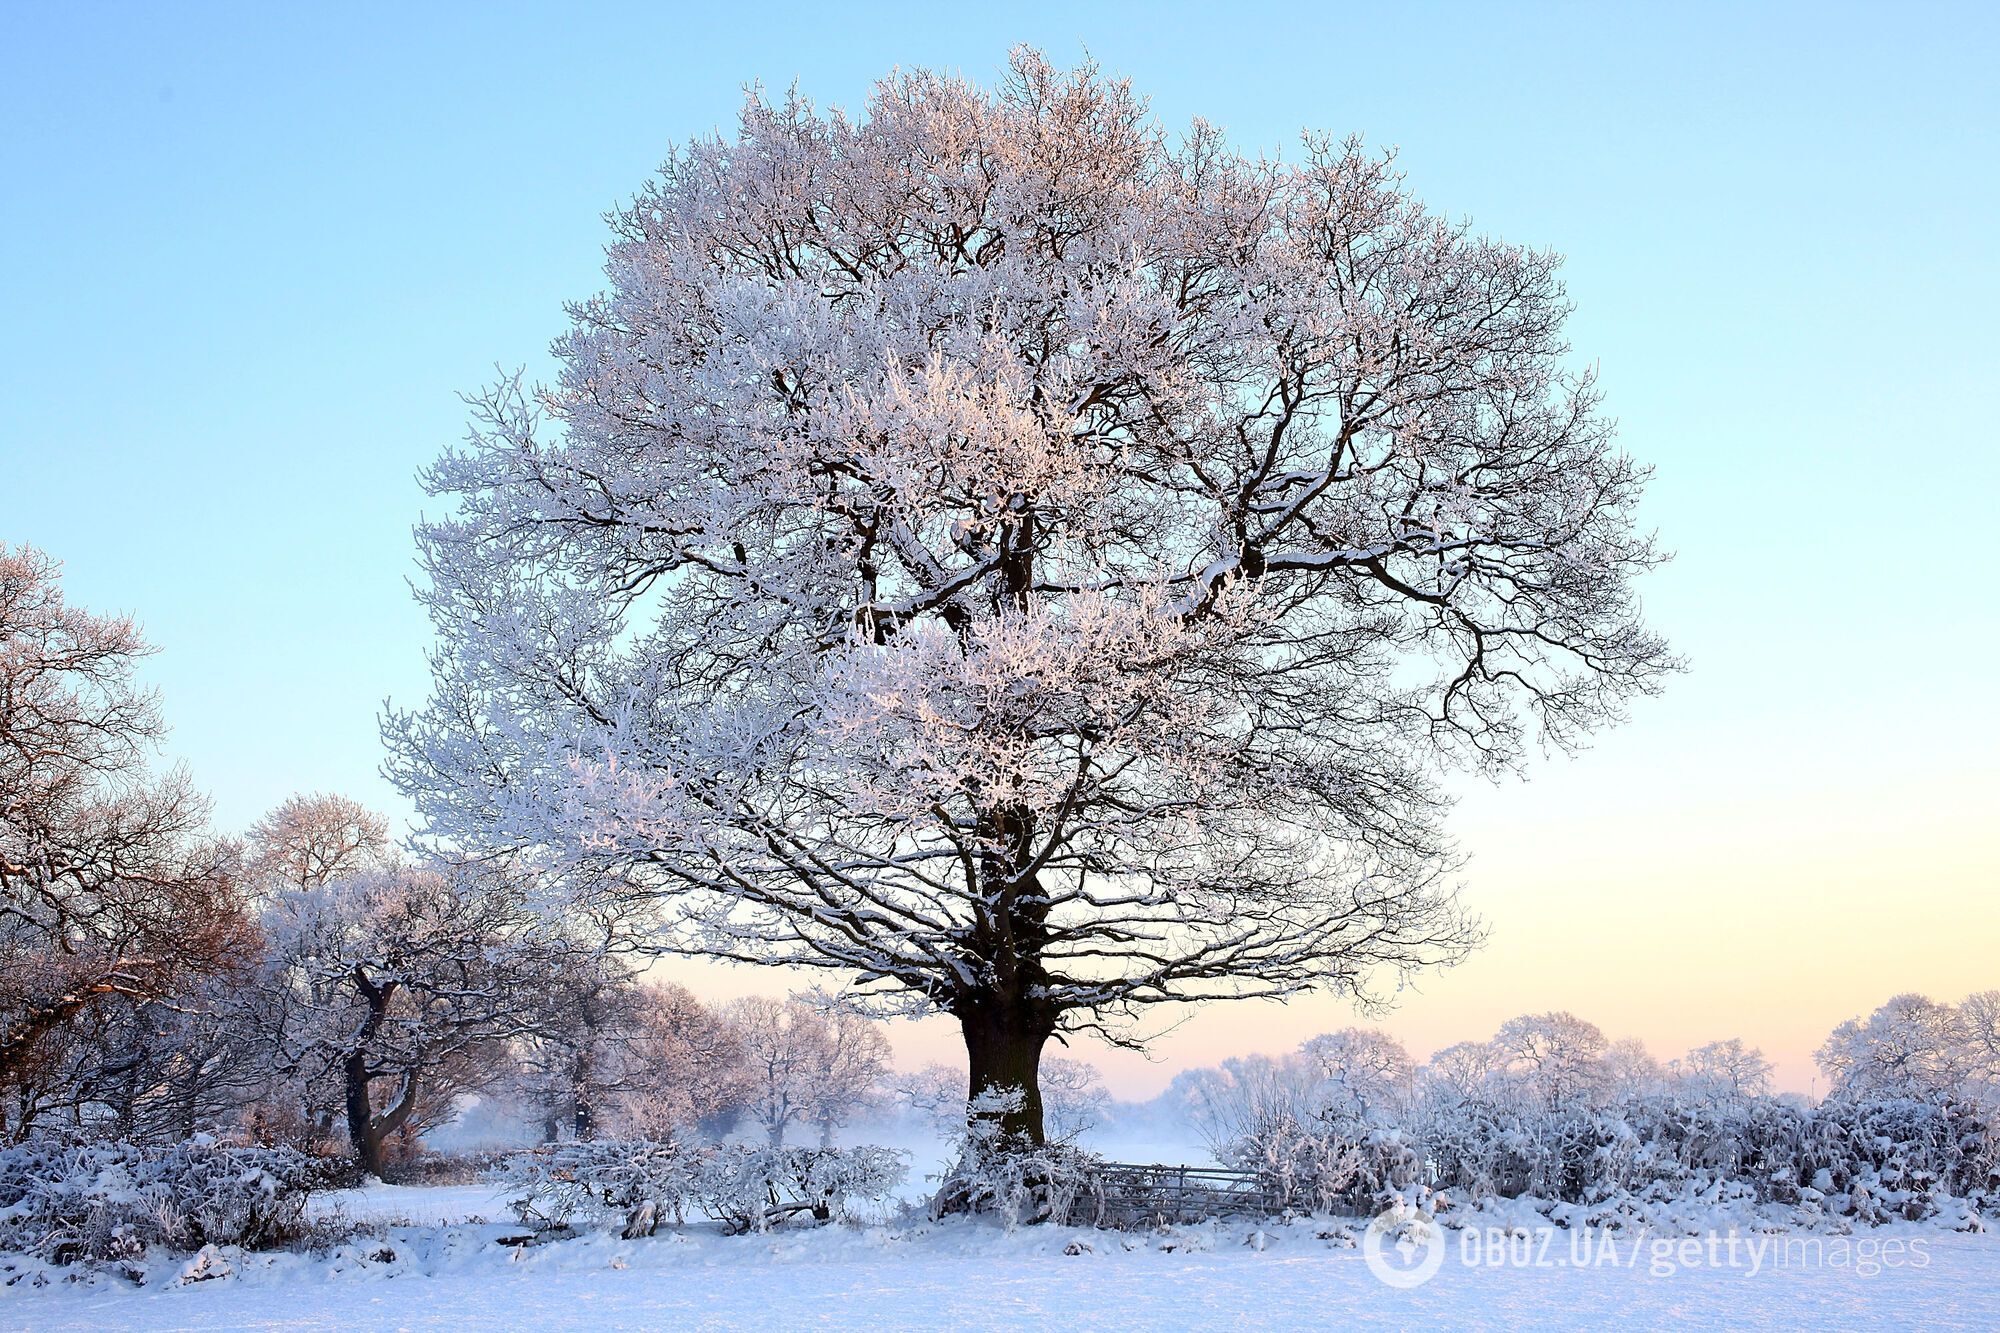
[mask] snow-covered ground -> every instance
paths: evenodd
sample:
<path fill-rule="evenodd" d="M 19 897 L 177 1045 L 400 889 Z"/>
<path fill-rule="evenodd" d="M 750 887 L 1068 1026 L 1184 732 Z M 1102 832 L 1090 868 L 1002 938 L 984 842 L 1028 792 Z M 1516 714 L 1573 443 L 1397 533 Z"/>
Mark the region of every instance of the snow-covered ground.
<path fill-rule="evenodd" d="M 294 1254 L 225 1255 L 216 1279 L 178 1285 L 174 1268 L 156 1269 L 143 1288 L 106 1276 L 74 1283 L 64 1271 L 29 1268 L 0 1292 L 0 1326 L 27 1329 L 415 1329 L 502 1328 L 960 1327 L 1153 1328 L 1375 1324 L 1434 1327 L 1763 1326 L 1782 1328 L 2000 1327 L 2000 1238 L 1907 1225 L 1818 1240 L 1818 1254 L 1751 1270 L 1747 1253 L 1655 1251 L 1653 1239 L 1613 1238 L 1613 1259 L 1575 1267 L 1568 1232 L 1543 1251 L 1515 1247 L 1526 1266 L 1466 1262 L 1481 1257 L 1480 1237 L 1446 1231 L 1444 1262 L 1424 1285 L 1401 1291 L 1378 1280 L 1361 1252 L 1311 1221 L 1264 1230 L 1247 1223 L 1222 1223 L 1141 1235 L 1029 1226 L 1012 1234 L 985 1222 L 822 1229 L 727 1238 L 703 1226 L 632 1242 L 601 1234 L 525 1247 L 499 1243 L 522 1233 L 508 1223 L 501 1191 L 480 1187 L 374 1188 L 325 1200 L 355 1220 L 408 1219 L 314 1259 Z"/>
<path fill-rule="evenodd" d="M 313 1196 L 307 1214 L 316 1218 L 342 1217 L 357 1223 L 429 1226 L 470 1221 L 503 1223 L 515 1220 L 507 1200 L 521 1191 L 500 1183 L 444 1186 L 405 1186 L 374 1183 L 363 1189 L 338 1190 Z"/>

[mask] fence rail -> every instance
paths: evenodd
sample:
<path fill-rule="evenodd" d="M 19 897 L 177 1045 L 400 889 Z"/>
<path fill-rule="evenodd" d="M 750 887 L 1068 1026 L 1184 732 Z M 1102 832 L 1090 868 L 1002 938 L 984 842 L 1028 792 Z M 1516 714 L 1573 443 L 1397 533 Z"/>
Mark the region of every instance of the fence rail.
<path fill-rule="evenodd" d="M 1268 1215 L 1280 1211 L 1265 1183 L 1254 1173 L 1222 1169 L 1159 1164 L 1106 1163 L 1095 1174 L 1102 1205 L 1101 1222 L 1117 1224 L 1184 1222 L 1238 1214 Z"/>

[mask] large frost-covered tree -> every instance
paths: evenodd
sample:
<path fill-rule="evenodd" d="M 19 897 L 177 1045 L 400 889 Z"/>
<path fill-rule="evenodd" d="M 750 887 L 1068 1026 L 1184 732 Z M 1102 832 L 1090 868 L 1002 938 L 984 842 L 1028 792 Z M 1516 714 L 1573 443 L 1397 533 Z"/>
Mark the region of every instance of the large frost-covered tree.
<path fill-rule="evenodd" d="M 1204 123 L 1171 136 L 1125 84 L 1017 52 L 997 92 L 926 72 L 884 80 L 859 118 L 751 95 L 735 137 L 687 143 L 613 223 L 608 292 L 571 308 L 556 383 L 533 392 L 510 380 L 476 399 L 472 436 L 427 475 L 451 512 L 420 527 L 426 602 L 440 635 L 429 706 L 387 719 L 393 769 L 439 839 L 469 849 L 532 849 L 612 875 L 667 907 L 667 944 L 693 953 L 846 972 L 881 1009 L 944 1010 L 963 1027 L 973 1086 L 1026 1089 L 1009 1129 L 1040 1136 L 1037 1060 L 1052 1035 L 1089 1028 L 1126 1039 L 1139 1006 L 1226 996 L 1268 997 L 1456 959 L 1478 936 L 1452 894 L 1434 769 L 1445 759 L 1504 769 L 1537 737 L 1569 746 L 1671 665 L 1640 619 L 1631 580 L 1658 558 L 1632 518 L 1645 473 L 1615 448 L 1589 375 L 1566 369 L 1557 258 L 1487 239 L 1420 206 L 1384 158 L 1317 136 L 1290 165 L 1241 157 Z"/>

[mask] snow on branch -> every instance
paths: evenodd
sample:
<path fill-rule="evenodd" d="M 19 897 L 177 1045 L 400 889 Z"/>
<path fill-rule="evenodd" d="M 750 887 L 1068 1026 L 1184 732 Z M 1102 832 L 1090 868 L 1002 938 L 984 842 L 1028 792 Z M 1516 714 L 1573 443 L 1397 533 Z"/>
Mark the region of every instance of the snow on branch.
<path fill-rule="evenodd" d="M 1423 208 L 1382 155 L 1320 137 L 1286 167 L 1233 153 L 1207 125 L 1169 136 L 1127 86 L 1020 51 L 996 92 L 922 71 L 885 79 L 858 120 L 751 95 L 735 139 L 687 143 L 614 221 L 606 292 L 572 307 L 553 385 L 504 381 L 474 400 L 471 435 L 426 474 L 448 512 L 420 527 L 425 602 L 439 634 L 430 702 L 384 719 L 394 775 L 441 844 L 518 851 L 611 875 L 663 905 L 667 948 L 847 973 L 881 1012 L 944 1008 L 975 1029 L 1030 1034 L 1113 1024 L 1154 1002 L 1337 988 L 1460 958 L 1481 934 L 1455 900 L 1436 769 L 1449 761 L 1505 769 L 1536 738 L 1572 746 L 1674 666 L 1640 618 L 1633 581 L 1661 558 L 1634 518 L 1646 471 L 1616 449 L 1589 376 L 1568 369 L 1557 258 L 1484 238 Z"/>

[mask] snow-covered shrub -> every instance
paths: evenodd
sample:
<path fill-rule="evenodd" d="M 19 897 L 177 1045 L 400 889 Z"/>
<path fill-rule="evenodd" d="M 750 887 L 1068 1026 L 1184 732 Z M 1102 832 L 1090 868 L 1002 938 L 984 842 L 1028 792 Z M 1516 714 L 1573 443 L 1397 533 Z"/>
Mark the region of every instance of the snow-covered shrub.
<path fill-rule="evenodd" d="M 2000 1130 L 1984 1107 L 1955 1097 L 1828 1101 L 1811 1111 L 1808 1131 L 1797 1151 L 1799 1176 L 1827 1197 L 1828 1206 L 1870 1223 L 1898 1217 L 1916 1221 L 1936 1214 L 1944 1198 L 1966 1199 L 1986 1208 L 2000 1205 Z"/>
<path fill-rule="evenodd" d="M 1104 1201 L 1100 1157 L 1066 1142 L 1035 1143 L 1001 1133 L 1001 1116 L 1019 1107 L 1019 1090 L 983 1092 L 968 1104 L 970 1116 L 952 1165 L 941 1176 L 932 1203 L 932 1213 L 993 1213 L 1010 1229 L 1024 1223 L 1051 1222 L 1090 1225 L 1103 1219 Z"/>
<path fill-rule="evenodd" d="M 1103 1159 L 1072 1144 L 1061 1143 L 986 1145 L 976 1151 L 962 1152 L 942 1177 L 931 1208 L 935 1215 L 950 1212 L 993 1213 L 1010 1228 L 1026 1223 L 1049 1222 L 1092 1226 L 1103 1219 L 1104 1198 L 1099 1169 Z"/>
<path fill-rule="evenodd" d="M 1218 1154 L 1225 1166 L 1255 1173 L 1271 1208 L 1296 1212 L 1371 1211 L 1387 1199 L 1426 1182 L 1425 1164 L 1398 1129 L 1342 1118 L 1305 1122 L 1282 1116 L 1261 1124 L 1255 1131 L 1225 1146 Z"/>
<path fill-rule="evenodd" d="M 871 1145 L 842 1149 L 781 1148 L 628 1140 L 568 1143 L 516 1154 L 509 1160 L 508 1179 L 523 1191 L 512 1203 L 521 1222 L 543 1228 L 568 1226 L 573 1219 L 618 1222 L 627 1237 L 651 1234 L 662 1221 L 679 1224 L 692 1215 L 706 1216 L 734 1230 L 758 1230 L 803 1215 L 818 1221 L 847 1218 L 855 1202 L 886 1200 L 907 1170 L 900 1154 Z"/>
<path fill-rule="evenodd" d="M 1831 1101 L 1812 1107 L 1770 1097 L 1692 1100 L 1663 1096 L 1556 1116 L 1515 1121 L 1493 1139 L 1539 1167 L 1495 1185 L 1496 1171 L 1467 1170 L 1473 1160 L 1461 1152 L 1440 1181 L 1472 1196 L 1529 1194 L 1553 1200 L 1597 1204 L 1628 1197 L 1656 1201 L 1734 1191 L 1760 1204 L 1793 1207 L 1804 1222 L 1840 1217 L 1871 1224 L 1898 1217 L 1916 1220 L 1934 1215 L 1945 1198 L 2000 1201 L 1994 1158 L 2000 1143 L 1979 1106 L 1952 1098 Z"/>
<path fill-rule="evenodd" d="M 589 1220 L 620 1219 L 629 1231 L 650 1231 L 661 1219 L 684 1220 L 688 1206 L 695 1198 L 701 1150 L 674 1141 L 608 1140 L 564 1143 L 513 1154 L 507 1161 L 503 1179 L 522 1190 L 511 1202 L 520 1222 L 540 1228 L 566 1227 L 575 1217 Z"/>
<path fill-rule="evenodd" d="M 875 1146 L 815 1149 L 726 1145 L 705 1155 L 699 1204 L 708 1215 L 738 1231 L 759 1230 L 794 1216 L 807 1215 L 818 1221 L 845 1219 L 855 1201 L 884 1201 L 905 1176 L 907 1168 L 901 1153 Z"/>
<path fill-rule="evenodd" d="M 1872 1225 L 1892 1220 L 1957 1219 L 2000 1204 L 2000 1133 L 1979 1103 L 1951 1097 L 1832 1100 L 1814 1107 L 1794 1099 L 1672 1090 L 1600 1103 L 1577 1100 L 1553 1107 L 1545 1095 L 1513 1096 L 1490 1086 L 1477 1096 L 1435 1092 L 1417 1100 L 1401 1125 L 1371 1125 L 1339 1117 L 1308 1119 L 1280 1112 L 1245 1121 L 1236 1137 L 1217 1146 L 1224 1164 L 1258 1173 L 1271 1197 L 1298 1210 L 1366 1212 L 1418 1186 L 1474 1203 L 1515 1198 L 1569 1211 L 1582 1223 L 1669 1228 L 1705 1209 L 1740 1207 L 1784 1224 Z"/>
<path fill-rule="evenodd" d="M 1424 1182 L 1424 1162 L 1410 1147 L 1406 1128 L 1414 1085 L 1414 1066 L 1402 1044 L 1378 1030 L 1350 1028 L 1313 1037 L 1290 1056 L 1235 1058 L 1180 1081 L 1178 1095 L 1223 1166 L 1255 1173 L 1272 1208 L 1303 1212 L 1362 1209 Z"/>
<path fill-rule="evenodd" d="M 110 1142 L 66 1147 L 30 1144 L 0 1151 L 0 1248 L 36 1255 L 53 1262 L 137 1257 L 153 1245 L 186 1252 L 208 1245 L 270 1246 L 299 1235 L 309 1194 L 324 1185 L 321 1164 L 290 1149 L 224 1147 L 203 1136 L 165 1149 Z"/>

